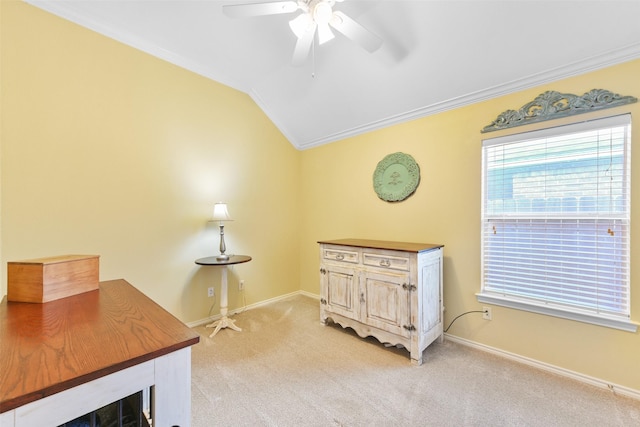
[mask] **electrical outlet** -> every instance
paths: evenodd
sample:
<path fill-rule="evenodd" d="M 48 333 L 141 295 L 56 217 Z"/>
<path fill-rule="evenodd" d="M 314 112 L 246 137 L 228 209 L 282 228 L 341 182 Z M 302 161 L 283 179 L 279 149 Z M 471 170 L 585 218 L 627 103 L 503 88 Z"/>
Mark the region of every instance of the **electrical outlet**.
<path fill-rule="evenodd" d="M 210 297 L 214 297 L 215 295 L 214 287 L 209 287 L 207 291 L 207 296 Z"/>
<path fill-rule="evenodd" d="M 492 320 L 492 311 L 491 307 L 482 307 L 483 315 L 484 316 L 482 316 L 484 320 Z"/>
<path fill-rule="evenodd" d="M 243 291 L 245 288 L 245 284 L 244 280 L 240 280 L 238 285 L 238 289 L 239 291 Z"/>

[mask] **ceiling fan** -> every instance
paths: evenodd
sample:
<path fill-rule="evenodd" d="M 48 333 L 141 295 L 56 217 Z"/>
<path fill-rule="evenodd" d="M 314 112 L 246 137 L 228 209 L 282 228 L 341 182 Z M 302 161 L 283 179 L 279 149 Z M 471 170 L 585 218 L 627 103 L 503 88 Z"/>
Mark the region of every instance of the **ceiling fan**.
<path fill-rule="evenodd" d="M 223 6 L 223 11 L 228 17 L 239 18 L 268 15 L 293 13 L 299 11 L 303 12 L 289 22 L 290 27 L 297 39 L 292 61 L 293 65 L 298 66 L 302 64 L 308 55 L 317 32 L 318 42 L 321 45 L 334 38 L 331 27 L 355 42 L 369 52 L 375 52 L 382 44 L 383 40 L 340 11 L 333 11 L 334 4 L 344 0 L 299 0 L 295 1 L 282 1 L 259 3 L 229 4 Z"/>

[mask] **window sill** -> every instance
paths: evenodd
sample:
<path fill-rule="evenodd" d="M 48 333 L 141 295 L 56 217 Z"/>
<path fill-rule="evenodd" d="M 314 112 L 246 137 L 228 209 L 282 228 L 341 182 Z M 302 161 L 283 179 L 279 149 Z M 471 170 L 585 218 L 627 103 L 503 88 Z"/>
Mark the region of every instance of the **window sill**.
<path fill-rule="evenodd" d="M 476 294 L 478 302 L 485 303 L 541 314 L 602 326 L 635 333 L 637 332 L 638 325 L 632 321 L 616 318 L 597 315 L 587 312 L 583 312 L 576 310 L 569 310 L 542 304 L 537 304 L 530 301 L 523 300 L 512 297 L 508 297 L 500 295 L 480 292 Z"/>

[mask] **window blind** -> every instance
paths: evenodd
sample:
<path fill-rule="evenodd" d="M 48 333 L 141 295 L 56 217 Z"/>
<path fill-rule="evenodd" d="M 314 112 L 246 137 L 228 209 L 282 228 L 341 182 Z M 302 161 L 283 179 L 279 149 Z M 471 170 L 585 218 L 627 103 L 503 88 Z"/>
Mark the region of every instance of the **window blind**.
<path fill-rule="evenodd" d="M 630 115 L 625 115 L 483 141 L 482 254 L 482 294 L 531 303 L 569 312 L 589 313 L 596 316 L 630 318 L 629 294 L 630 164 Z"/>

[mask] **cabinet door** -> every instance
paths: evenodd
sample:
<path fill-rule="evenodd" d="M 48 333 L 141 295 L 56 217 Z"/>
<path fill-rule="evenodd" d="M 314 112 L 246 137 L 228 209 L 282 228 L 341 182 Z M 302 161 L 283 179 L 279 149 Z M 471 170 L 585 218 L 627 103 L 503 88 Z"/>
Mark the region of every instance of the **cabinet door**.
<path fill-rule="evenodd" d="M 358 295 L 358 278 L 354 269 L 330 264 L 324 264 L 321 269 L 321 290 L 325 312 L 338 314 L 353 319 L 358 319 L 358 310 L 359 306 Z"/>
<path fill-rule="evenodd" d="M 409 303 L 410 299 L 408 287 L 409 283 L 409 275 L 400 273 L 387 273 L 367 271 L 363 273 L 363 278 L 360 289 L 361 313 L 361 321 L 366 324 L 403 337 L 410 337 L 410 332 L 409 328 L 410 322 Z"/>

